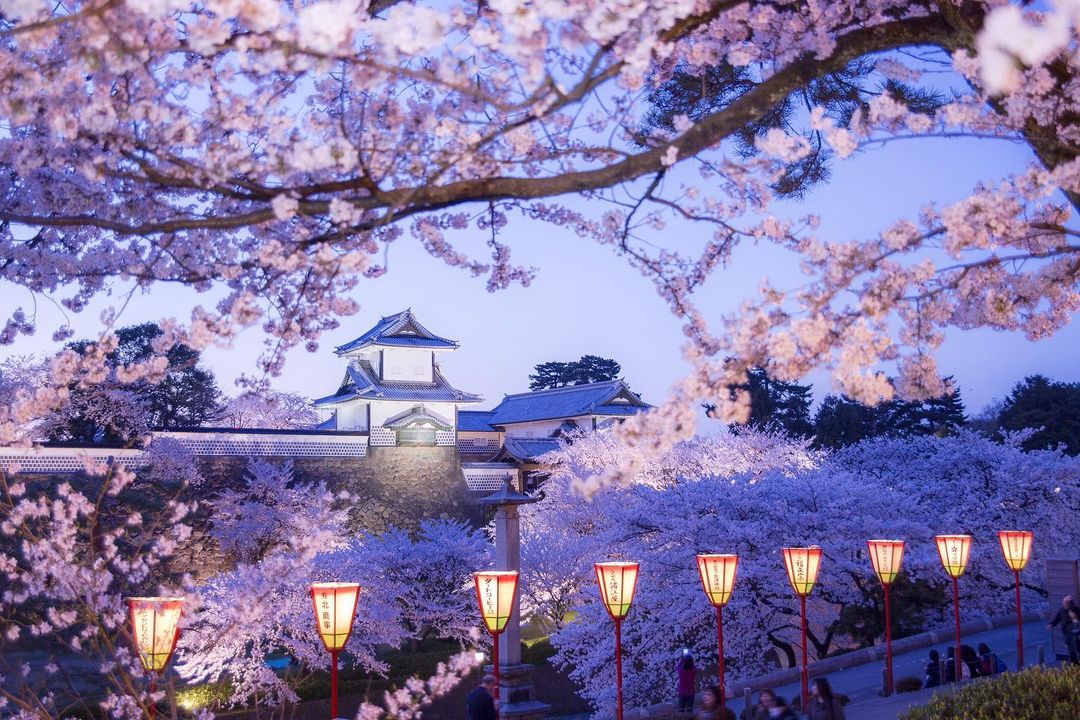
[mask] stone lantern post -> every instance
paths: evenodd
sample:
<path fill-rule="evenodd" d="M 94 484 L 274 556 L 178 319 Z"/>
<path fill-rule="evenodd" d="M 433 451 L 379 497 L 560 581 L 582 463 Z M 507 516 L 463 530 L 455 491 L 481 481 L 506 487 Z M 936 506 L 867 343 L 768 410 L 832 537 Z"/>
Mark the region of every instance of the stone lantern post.
<path fill-rule="evenodd" d="M 537 720 L 544 716 L 550 706 L 535 699 L 530 679 L 532 666 L 522 663 L 520 620 L 519 610 L 523 593 L 522 584 L 519 584 L 517 602 L 505 630 L 499 636 L 501 706 L 499 710 L 500 720 Z M 482 505 L 495 506 L 495 569 L 520 571 L 520 523 L 518 506 L 536 502 L 540 499 L 521 493 L 512 487 L 508 477 L 502 489 L 479 500 Z"/>

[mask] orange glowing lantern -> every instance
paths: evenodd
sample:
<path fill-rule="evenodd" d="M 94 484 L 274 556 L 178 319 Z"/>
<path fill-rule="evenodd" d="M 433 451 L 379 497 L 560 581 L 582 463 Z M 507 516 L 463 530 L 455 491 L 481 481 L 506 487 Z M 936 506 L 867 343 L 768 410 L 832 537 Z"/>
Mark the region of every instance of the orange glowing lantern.
<path fill-rule="evenodd" d="M 1028 563 L 1033 541 L 1033 533 L 1029 531 L 999 531 L 998 536 L 1006 562 L 1011 570 L 1018 572 L 1022 571 Z"/>
<path fill-rule="evenodd" d="M 871 539 L 868 543 L 868 549 L 874 571 L 883 587 L 885 612 L 886 666 L 886 684 L 885 695 L 891 695 L 894 689 L 893 676 L 893 660 L 891 642 L 891 613 L 890 590 L 900 571 L 905 545 L 903 540 L 893 540 Z"/>
<path fill-rule="evenodd" d="M 952 579 L 954 606 L 955 634 L 955 642 L 954 679 L 959 679 L 961 675 L 961 637 L 959 603 L 958 579 L 965 571 L 968 563 L 972 539 L 970 535 L 937 535 L 935 538 L 940 559 L 945 570 Z"/>
<path fill-rule="evenodd" d="M 875 539 L 868 541 L 868 548 L 874 571 L 882 585 L 889 586 L 895 581 L 900 571 L 905 547 L 904 540 L 885 540 Z"/>
<path fill-rule="evenodd" d="M 785 547 L 782 551 L 789 581 L 796 594 L 803 598 L 811 593 L 817 578 L 822 552 L 821 548 L 816 546 L 802 548 Z"/>
<path fill-rule="evenodd" d="M 616 683 L 616 720 L 623 720 L 623 691 L 622 668 L 621 623 L 628 613 L 635 594 L 640 564 L 633 562 L 603 562 L 594 564 L 602 601 L 607 611 L 614 621 L 615 627 Z"/>
<path fill-rule="evenodd" d="M 811 593 L 817 578 L 822 552 L 821 548 L 816 546 L 802 548 L 784 547 L 782 551 L 789 582 L 800 600 L 801 635 L 802 641 L 801 653 L 802 657 L 801 674 L 802 705 L 804 713 L 809 707 L 809 680 L 808 671 L 806 598 Z"/>
<path fill-rule="evenodd" d="M 718 687 L 721 704 L 721 715 L 725 715 L 726 705 L 725 670 L 722 608 L 730 602 L 738 566 L 738 556 L 734 554 L 698 554 L 697 558 L 698 568 L 704 590 L 709 602 L 715 607 L 717 622 L 718 658 Z"/>
<path fill-rule="evenodd" d="M 318 582 L 311 584 L 310 589 L 319 635 L 325 646 L 331 655 L 331 718 L 338 718 L 338 655 L 346 644 L 353 626 L 360 587 L 359 584 L 342 582 Z"/>
<path fill-rule="evenodd" d="M 1023 625 L 1020 586 L 1020 572 L 1028 565 L 1034 534 L 1030 531 L 1000 531 L 998 535 L 1002 550 L 1007 564 L 1014 574 L 1017 621 L 1017 640 L 1018 668 L 1022 668 L 1024 664 L 1023 643 Z"/>
<path fill-rule="evenodd" d="M 128 603 L 132 633 L 140 659 L 145 670 L 152 673 L 163 674 L 169 663 L 174 652 L 180 633 L 179 624 L 182 614 L 184 599 L 176 597 L 131 597 L 126 599 Z"/>
<path fill-rule="evenodd" d="M 352 629 L 360 586 L 356 583 L 325 582 L 311 584 L 310 589 L 319 634 L 327 650 L 333 653 L 338 652 L 344 648 Z"/>
<path fill-rule="evenodd" d="M 968 563 L 972 539 L 970 535 L 937 535 L 935 538 L 939 555 L 945 571 L 953 578 L 959 578 L 965 571 Z"/>
<path fill-rule="evenodd" d="M 506 627 L 513 612 L 519 577 L 518 571 L 485 571 L 474 573 L 474 580 L 480 612 L 486 627 L 492 638 L 492 656 L 495 679 L 496 677 L 494 696 L 495 705 L 498 711 L 500 700 L 500 684 L 499 635 Z"/>
<path fill-rule="evenodd" d="M 715 607 L 722 607 L 727 605 L 731 597 L 736 576 L 738 561 L 738 556 L 734 554 L 698 554 L 697 559 L 699 572 L 704 590 L 711 604 Z"/>
<path fill-rule="evenodd" d="M 485 571 L 474 573 L 476 592 L 481 615 L 489 633 L 496 635 L 504 630 L 513 612 L 519 576 L 518 571 Z"/>
<path fill-rule="evenodd" d="M 627 616 L 635 593 L 639 569 L 639 564 L 634 562 L 605 562 L 594 564 L 603 603 L 613 620 L 620 621 Z"/>

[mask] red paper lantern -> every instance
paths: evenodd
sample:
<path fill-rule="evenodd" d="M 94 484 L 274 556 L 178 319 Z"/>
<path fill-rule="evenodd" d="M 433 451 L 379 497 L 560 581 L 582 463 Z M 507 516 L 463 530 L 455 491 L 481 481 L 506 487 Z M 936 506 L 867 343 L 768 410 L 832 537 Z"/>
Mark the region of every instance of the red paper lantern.
<path fill-rule="evenodd" d="M 501 633 L 505 628 L 513 611 L 519 577 L 518 571 L 486 571 L 474 573 L 474 580 L 480 612 L 489 633 L 494 634 Z"/>
<path fill-rule="evenodd" d="M 959 578 L 965 572 L 969 558 L 972 539 L 971 535 L 937 535 L 935 538 L 940 559 L 945 570 L 952 578 Z"/>
<path fill-rule="evenodd" d="M 126 599 L 128 605 L 133 638 L 144 669 L 148 672 L 163 674 L 169 663 L 174 652 L 180 633 L 179 624 L 182 614 L 184 599 L 177 597 L 131 597 Z"/>
<path fill-rule="evenodd" d="M 998 536 L 1007 565 L 1015 572 L 1022 571 L 1028 563 L 1033 541 L 1033 533 L 1029 531 L 999 531 Z"/>
<path fill-rule="evenodd" d="M 700 575 L 704 591 L 710 602 L 714 607 L 722 607 L 727 605 L 731 597 L 738 567 L 738 555 L 732 554 L 700 554 L 696 556 Z"/>
<path fill-rule="evenodd" d="M 884 540 L 877 539 L 868 541 L 869 553 L 874 571 L 882 585 L 890 585 L 894 582 L 900 571 L 905 547 L 904 540 Z"/>
<path fill-rule="evenodd" d="M 782 551 L 789 581 L 796 594 L 802 597 L 809 596 L 816 582 L 822 554 L 821 548 L 817 546 L 801 548 L 785 547 Z"/>
<path fill-rule="evenodd" d="M 360 587 L 359 584 L 342 582 L 320 582 L 310 584 L 310 589 L 319 635 L 331 656 L 331 718 L 335 720 L 338 716 L 338 655 L 345 646 L 352 630 Z"/>
<path fill-rule="evenodd" d="M 603 603 L 613 619 L 622 620 L 627 615 L 634 597 L 639 570 L 639 564 L 635 562 L 605 562 L 594 564 Z"/>

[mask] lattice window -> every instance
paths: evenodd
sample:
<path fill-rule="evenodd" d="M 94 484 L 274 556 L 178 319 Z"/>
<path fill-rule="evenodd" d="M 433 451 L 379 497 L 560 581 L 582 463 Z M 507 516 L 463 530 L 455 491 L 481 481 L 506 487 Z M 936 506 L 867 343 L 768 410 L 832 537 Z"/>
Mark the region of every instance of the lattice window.
<path fill-rule="evenodd" d="M 147 462 L 138 452 L 127 452 L 121 455 L 116 451 L 61 449 L 36 449 L 24 451 L 9 449 L 0 454 L 0 468 L 9 473 L 16 467 L 19 473 L 32 474 L 70 473 L 83 472 L 87 469 L 88 460 L 91 464 L 101 464 L 116 463 L 133 470 Z"/>
<path fill-rule="evenodd" d="M 346 442 L 333 440 L 323 441 L 306 441 L 271 438 L 266 439 L 198 438 L 177 438 L 187 449 L 197 456 L 270 456 L 293 457 L 365 457 L 367 453 L 367 443 L 354 441 Z"/>
<path fill-rule="evenodd" d="M 500 446 L 498 440 L 493 439 L 471 438 L 458 438 L 456 443 L 460 452 L 468 453 L 496 452 Z"/>
<path fill-rule="evenodd" d="M 469 491 L 478 492 L 491 493 L 497 491 L 503 487 L 507 478 L 513 479 L 513 473 L 493 471 L 486 472 L 466 472 L 466 480 Z"/>

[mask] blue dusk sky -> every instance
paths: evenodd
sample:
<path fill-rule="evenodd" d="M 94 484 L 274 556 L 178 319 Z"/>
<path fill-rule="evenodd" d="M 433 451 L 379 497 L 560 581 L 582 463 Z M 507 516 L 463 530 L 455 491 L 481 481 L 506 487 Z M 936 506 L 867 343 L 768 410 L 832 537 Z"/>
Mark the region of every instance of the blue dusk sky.
<path fill-rule="evenodd" d="M 550 360 L 573 360 L 586 353 L 610 357 L 621 363 L 626 380 L 649 401 L 658 402 L 686 369 L 679 352 L 684 341 L 679 324 L 655 293 L 650 282 L 608 249 L 560 228 L 513 217 L 501 237 L 512 246 L 514 262 L 539 268 L 533 285 L 488 294 L 483 282 L 430 257 L 413 240 L 401 239 L 388 250 L 389 271 L 383 278 L 362 282 L 356 293 L 362 311 L 322 339 L 318 352 L 293 349 L 283 375 L 273 381 L 276 388 L 317 397 L 334 392 L 344 366 L 331 349 L 368 329 L 379 317 L 410 307 L 431 331 L 459 340 L 461 349 L 443 357 L 443 367 L 453 385 L 482 395 L 488 408 L 505 394 L 526 390 L 533 365 Z M 914 216 L 929 199 L 943 204 L 966 196 L 979 179 L 995 179 L 1025 166 L 1032 156 L 1023 144 L 997 140 L 919 139 L 893 142 L 833 164 L 833 178 L 800 201 L 785 202 L 780 211 L 787 215 L 818 214 L 822 217 L 821 238 L 839 240 L 868 236 L 895 219 Z M 950 332 L 938 358 L 943 371 L 956 377 L 970 414 L 977 412 L 992 399 L 1005 396 L 1016 381 L 1033 372 L 1068 381 L 1080 380 L 1076 358 L 1080 347 L 1080 330 L 1073 324 L 1051 339 L 1033 344 L 1020 335 L 983 330 Z M 728 268 L 719 270 L 697 294 L 697 303 L 714 322 L 753 294 L 766 275 L 777 287 L 790 288 L 802 282 L 792 255 L 767 244 L 740 246 Z M 181 288 L 163 287 L 135 297 L 123 312 L 120 325 L 171 317 L 186 320 L 194 303 L 214 304 L 213 297 Z M 264 340 L 258 330 L 250 330 L 230 349 L 209 349 L 203 358 L 229 393 L 237 376 L 253 371 Z M 40 297 L 37 301 L 39 334 L 0 351 L 5 354 L 45 353 L 59 347 L 48 338 L 63 316 Z M 675 248 L 697 248 L 712 232 L 707 226 L 673 225 L 648 237 L 650 241 Z M 100 328 L 99 311 L 121 301 L 116 293 L 73 320 L 77 337 L 91 336 Z M 0 303 L 30 308 L 34 300 L 23 289 L 0 285 Z M 485 234 L 474 229 L 454 241 L 483 254 Z M 827 372 L 810 375 L 818 402 L 832 388 Z M 583 208 L 598 215 L 608 207 Z"/>

